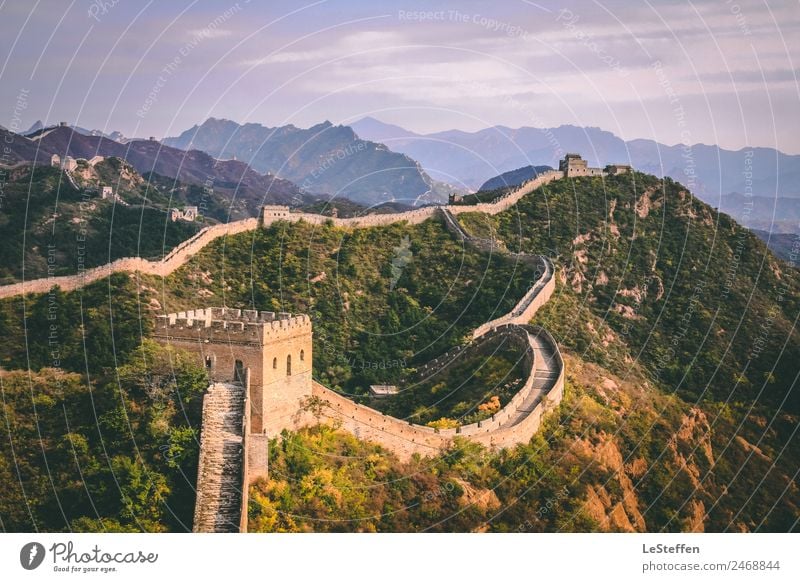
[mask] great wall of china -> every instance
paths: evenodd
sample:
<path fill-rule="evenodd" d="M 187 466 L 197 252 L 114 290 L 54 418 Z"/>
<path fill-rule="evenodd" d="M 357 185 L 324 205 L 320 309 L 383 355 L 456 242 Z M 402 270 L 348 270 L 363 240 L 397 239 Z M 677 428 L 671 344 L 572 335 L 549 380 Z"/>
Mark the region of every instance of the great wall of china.
<path fill-rule="evenodd" d="M 431 206 L 400 213 L 388 214 L 374 214 L 350 218 L 333 218 L 311 213 L 282 211 L 277 216 L 266 213 L 261 219 L 251 218 L 206 227 L 173 249 L 161 261 L 151 261 L 137 257 L 122 258 L 101 266 L 85 270 L 78 274 L 43 278 L 0 286 L 0 299 L 27 293 L 46 293 L 55 285 L 66 291 L 71 291 L 119 272 L 139 272 L 144 274 L 165 277 L 184 265 L 194 255 L 216 239 L 254 230 L 262 224 L 267 225 L 280 220 L 295 222 L 303 221 L 319 225 L 330 222 L 335 226 L 346 228 L 366 228 L 384 226 L 399 222 L 417 224 L 434 217 L 441 207 L 454 214 L 469 212 L 481 212 L 494 215 L 511 207 L 524 196 L 542 185 L 563 177 L 563 172 L 551 171 L 525 183 L 505 196 L 491 203 L 481 203 L 474 205 L 455 205 L 440 207 Z"/>
<path fill-rule="evenodd" d="M 288 210 L 282 207 L 265 207 L 261 219 L 249 219 L 207 227 L 172 250 L 160 262 L 128 257 L 75 275 L 34 280 L 0 287 L 0 298 L 27 293 L 44 293 L 56 284 L 67 292 L 119 272 L 137 272 L 165 277 L 186 263 L 193 255 L 218 238 L 254 230 L 277 221 L 327 223 L 344 228 L 372 228 L 402 222 L 417 224 L 441 214 L 446 227 L 460 240 L 483 251 L 499 252 L 535 268 L 538 277 L 511 311 L 474 329 L 472 348 L 501 338 L 523 346 L 526 375 L 522 387 L 506 406 L 484 421 L 449 429 L 436 429 L 391 417 L 330 390 L 311 378 L 311 324 L 306 316 L 214 308 L 184 312 L 158 317 L 155 336 L 159 341 L 199 353 L 213 381 L 204 397 L 194 531 L 247 531 L 248 488 L 257 478 L 267 476 L 267 442 L 284 428 L 296 429 L 325 419 L 363 439 L 377 442 L 404 460 L 415 454 L 430 456 L 446 450 L 455 437 L 462 437 L 496 449 L 527 442 L 539 428 L 543 415 L 561 402 L 564 386 L 564 364 L 554 338 L 544 329 L 527 324 L 556 288 L 552 262 L 544 256 L 509 253 L 492 240 L 472 237 L 461 227 L 456 215 L 469 211 L 494 215 L 510 208 L 533 190 L 565 176 L 565 172 L 550 171 L 533 178 L 494 202 L 421 208 L 403 213 L 370 215 L 351 218 L 333 218 Z M 456 347 L 420 368 L 419 374 L 435 374 L 467 354 L 470 348 Z"/>

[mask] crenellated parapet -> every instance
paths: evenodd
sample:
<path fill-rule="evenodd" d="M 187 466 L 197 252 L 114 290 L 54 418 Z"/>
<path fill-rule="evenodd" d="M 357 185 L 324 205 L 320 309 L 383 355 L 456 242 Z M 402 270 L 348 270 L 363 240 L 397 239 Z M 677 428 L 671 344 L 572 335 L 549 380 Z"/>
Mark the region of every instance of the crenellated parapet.
<path fill-rule="evenodd" d="M 167 337 L 171 339 L 184 339 L 191 340 L 206 339 L 210 341 L 242 342 L 262 345 L 285 336 L 289 337 L 298 333 L 310 333 L 311 321 L 308 315 L 294 315 L 290 313 L 212 307 L 200 309 L 184 311 L 156 317 L 155 332 L 156 337 Z"/>

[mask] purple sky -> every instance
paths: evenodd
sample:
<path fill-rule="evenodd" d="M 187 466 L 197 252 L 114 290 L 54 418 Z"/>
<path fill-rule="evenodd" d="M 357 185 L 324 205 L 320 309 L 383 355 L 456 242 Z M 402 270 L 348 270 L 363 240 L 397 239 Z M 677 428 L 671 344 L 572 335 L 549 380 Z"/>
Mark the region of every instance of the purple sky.
<path fill-rule="evenodd" d="M 775 147 L 789 153 L 800 153 L 800 89 L 797 66 L 800 55 L 800 8 L 797 1 L 773 2 L 746 1 L 568 2 L 556 8 L 521 0 L 440 2 L 323 1 L 317 2 L 219 2 L 211 1 L 133 2 L 126 0 L 29 1 L 0 4 L 0 125 L 23 131 L 39 118 L 50 124 L 63 120 L 83 127 L 122 131 L 126 136 L 173 135 L 211 116 L 275 126 L 291 123 L 305 127 L 326 119 L 344 124 L 368 115 L 423 133 L 454 128 L 472 131 L 493 125 L 550 127 L 565 124 L 602 127 L 626 139 L 651 138 L 666 143 L 715 143 L 734 150 L 748 145 Z"/>

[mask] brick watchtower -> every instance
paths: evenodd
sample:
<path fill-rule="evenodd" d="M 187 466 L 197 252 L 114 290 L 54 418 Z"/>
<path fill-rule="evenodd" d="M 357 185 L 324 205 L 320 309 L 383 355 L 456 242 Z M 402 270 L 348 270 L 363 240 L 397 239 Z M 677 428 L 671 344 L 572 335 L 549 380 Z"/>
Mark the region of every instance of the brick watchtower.
<path fill-rule="evenodd" d="M 250 392 L 250 432 L 276 436 L 284 429 L 297 429 L 300 425 L 299 413 L 302 401 L 312 393 L 312 325 L 309 316 L 250 310 L 222 308 L 207 308 L 158 316 L 154 336 L 156 340 L 196 354 L 214 382 L 245 382 L 245 370 L 249 370 Z"/>

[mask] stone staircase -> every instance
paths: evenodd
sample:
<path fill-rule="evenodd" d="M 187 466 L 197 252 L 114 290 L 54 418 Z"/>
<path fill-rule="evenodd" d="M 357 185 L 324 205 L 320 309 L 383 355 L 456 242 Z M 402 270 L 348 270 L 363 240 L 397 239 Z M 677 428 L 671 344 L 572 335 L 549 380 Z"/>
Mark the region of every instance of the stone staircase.
<path fill-rule="evenodd" d="M 557 380 L 561 371 L 559 362 L 553 347 L 541 335 L 529 330 L 534 343 L 534 368 L 532 372 L 534 378 L 532 389 L 529 394 L 516 410 L 502 426 L 509 427 L 517 424 L 533 411 L 540 401 L 551 389 Z"/>
<path fill-rule="evenodd" d="M 237 383 L 215 383 L 210 386 L 203 400 L 202 424 L 196 499 L 193 532 L 239 532 L 242 486 L 242 462 L 244 398 L 244 387 Z"/>

